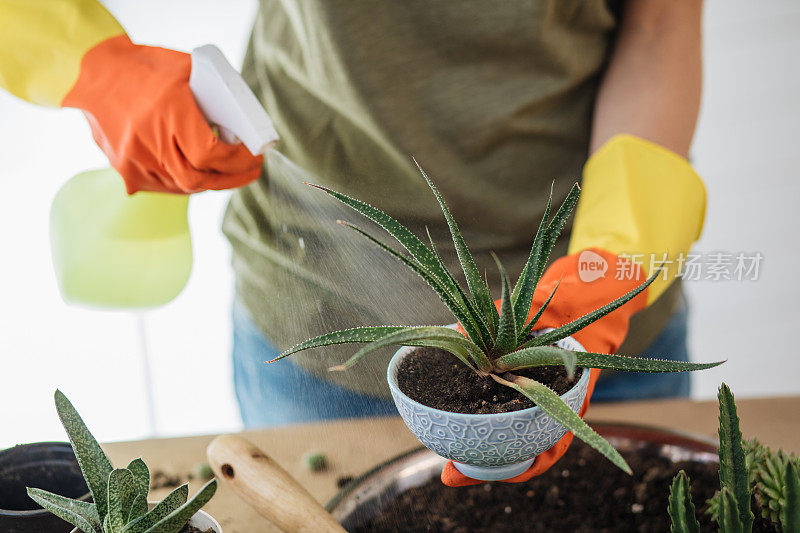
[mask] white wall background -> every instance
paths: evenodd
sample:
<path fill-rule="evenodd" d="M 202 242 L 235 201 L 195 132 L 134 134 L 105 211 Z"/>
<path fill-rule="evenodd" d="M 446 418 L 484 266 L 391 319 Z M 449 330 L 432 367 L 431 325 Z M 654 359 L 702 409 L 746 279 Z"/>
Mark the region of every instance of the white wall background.
<path fill-rule="evenodd" d="M 746 0 L 709 0 L 705 12 L 705 80 L 702 109 L 692 154 L 696 169 L 706 182 L 709 196 L 704 235 L 694 248 L 699 251 L 761 252 L 764 258 L 758 282 L 687 282 L 692 309 L 690 343 L 694 358 L 728 358 L 728 363 L 720 368 L 693 375 L 696 397 L 707 398 L 715 394 L 720 381 L 727 382 L 738 396 L 800 394 L 800 353 L 793 338 L 800 311 L 796 303 L 800 297 L 800 283 L 796 274 L 800 259 L 797 243 L 800 235 L 800 212 L 795 204 L 800 197 L 800 69 L 800 3 L 790 0 L 754 3 Z"/>
<path fill-rule="evenodd" d="M 793 273 L 800 257 L 796 244 L 800 223 L 796 201 L 800 196 L 800 150 L 796 147 L 800 136 L 800 4 L 792 0 L 753 3 L 748 0 L 708 0 L 705 16 L 705 83 L 702 115 L 692 154 L 697 171 L 705 178 L 709 192 L 708 221 L 697 251 L 760 251 L 764 256 L 761 279 L 751 282 L 687 282 L 692 307 L 690 341 L 695 359 L 729 358 L 721 369 L 694 375 L 697 398 L 711 398 L 721 380 L 726 380 L 740 397 L 800 393 L 800 359 L 792 337 L 799 315 L 800 285 Z M 82 116 L 74 110 L 47 110 L 28 105 L 0 91 L 0 388 L 0 448 L 19 442 L 64 438 L 52 405 L 52 391 L 59 386 L 71 397 L 101 440 L 140 438 L 148 435 L 137 320 L 131 313 L 89 310 L 65 306 L 58 294 L 49 253 L 48 210 L 57 189 L 73 174 L 108 164 L 94 144 Z M 236 430 L 241 425 L 231 389 L 229 309 L 232 293 L 228 246 L 218 229 L 227 194 L 209 192 L 192 198 L 190 216 L 195 248 L 195 268 L 187 288 L 173 303 L 144 315 L 147 343 L 152 358 L 157 407 L 156 433 L 166 435 Z M 219 2 L 186 0 L 124 2 L 107 0 L 106 4 L 138 42 L 186 50 L 210 42 L 219 45 L 236 66 L 241 62 L 256 5 L 253 0 Z"/>

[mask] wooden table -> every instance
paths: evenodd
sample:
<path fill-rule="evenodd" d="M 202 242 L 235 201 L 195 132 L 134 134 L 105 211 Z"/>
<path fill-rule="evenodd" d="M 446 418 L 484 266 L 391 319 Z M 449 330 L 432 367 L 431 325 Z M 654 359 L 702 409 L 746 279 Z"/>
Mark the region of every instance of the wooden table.
<path fill-rule="evenodd" d="M 319 501 L 324 503 L 337 492 L 336 480 L 343 476 L 356 476 L 383 461 L 420 445 L 398 417 L 350 420 L 244 432 L 243 436 L 264 450 L 293 475 Z M 623 422 L 661 426 L 716 438 L 717 422 L 717 402 L 693 402 L 686 400 L 664 400 L 614 404 L 594 405 L 589 412 L 589 420 Z M 756 436 L 765 444 L 800 453 L 800 397 L 737 400 L 744 438 Z M 133 458 L 142 456 L 153 471 L 160 470 L 169 474 L 186 474 L 197 463 L 205 462 L 205 448 L 214 436 L 191 437 L 110 443 L 105 446 L 114 464 L 123 465 Z M 230 490 L 223 485 L 205 509 L 219 521 L 226 533 L 270 532 L 279 530 L 255 513 Z M 311 449 L 325 453 L 329 461 L 328 470 L 317 473 L 309 472 L 302 464 L 302 456 Z M 154 496 L 163 497 L 170 489 L 164 488 L 153 491 Z M 191 481 L 191 494 L 199 488 L 200 482 Z"/>

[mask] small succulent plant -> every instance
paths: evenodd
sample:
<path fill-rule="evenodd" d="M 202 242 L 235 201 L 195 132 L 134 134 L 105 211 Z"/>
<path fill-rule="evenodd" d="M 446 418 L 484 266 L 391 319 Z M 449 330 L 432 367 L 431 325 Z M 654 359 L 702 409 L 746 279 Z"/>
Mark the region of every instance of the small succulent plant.
<path fill-rule="evenodd" d="M 762 515 L 787 533 L 800 531 L 800 466 L 796 457 L 781 451 L 773 452 L 754 439 L 743 442 L 733 395 L 727 385 L 720 386 L 718 397 L 720 416 L 719 434 L 720 490 L 711 498 L 708 512 L 717 523 L 721 533 L 748 533 L 752 531 L 754 516 L 751 509 L 751 499 L 754 492 Z M 690 491 L 690 480 L 682 470 L 674 477 L 670 492 L 668 507 L 672 533 L 697 533 L 700 529 Z"/>
<path fill-rule="evenodd" d="M 755 437 L 743 442 L 743 448 L 745 452 L 745 464 L 751 489 L 758 503 L 762 516 L 768 519 L 776 525 L 780 525 L 787 499 L 787 491 L 791 490 L 787 482 L 792 480 L 788 475 L 789 467 L 793 465 L 796 472 L 800 473 L 800 458 L 793 454 L 780 450 L 773 451 L 770 447 L 761 444 Z M 709 501 L 709 513 L 715 521 L 718 519 L 720 506 L 720 492 L 718 491 Z"/>
<path fill-rule="evenodd" d="M 318 451 L 309 451 L 303 456 L 302 460 L 305 468 L 311 471 L 316 472 L 324 471 L 327 468 L 328 464 L 327 456 L 323 453 Z"/>
<path fill-rule="evenodd" d="M 495 256 L 502 283 L 501 306 L 498 310 L 451 213 L 439 191 L 423 170 L 418 168 L 435 196 L 446 219 L 467 284 L 466 291 L 447 269 L 428 234 L 429 247 L 402 224 L 384 212 L 363 202 L 321 186 L 309 184 L 322 190 L 383 228 L 404 247 L 408 255 L 398 252 L 354 224 L 338 221 L 343 225 L 359 233 L 422 277 L 433 289 L 464 329 L 465 336 L 452 328 L 436 326 L 388 326 L 358 327 L 325 334 L 298 344 L 270 362 L 306 349 L 345 343 L 368 343 L 347 361 L 330 370 L 344 370 L 366 355 L 387 346 L 404 346 L 431 347 L 446 350 L 481 376 L 487 376 L 529 398 L 553 418 L 629 474 L 631 469 L 617 451 L 593 430 L 552 390 L 544 384 L 512 372 L 539 366 L 564 365 L 571 377 L 576 367 L 638 372 L 671 372 L 705 369 L 722 363 L 695 363 L 658 360 L 561 349 L 552 344 L 577 332 L 628 302 L 643 291 L 657 276 L 658 272 L 640 286 L 617 299 L 573 321 L 545 334 L 534 336 L 533 329 L 555 294 L 557 286 L 533 316 L 528 319 L 533 296 L 557 239 L 579 198 L 580 189 L 576 183 L 549 222 L 552 191 L 526 263 L 513 289 L 506 271 Z"/>
<path fill-rule="evenodd" d="M 134 459 L 124 468 L 114 468 L 110 461 L 73 406 L 63 393 L 57 390 L 54 395 L 58 414 L 67 433 L 92 497 L 92 503 L 71 499 L 36 488 L 27 488 L 28 495 L 41 506 L 86 533 L 178 533 L 198 510 L 210 500 L 217 488 L 216 480 L 209 481 L 192 499 L 188 500 L 188 483 L 178 487 L 150 510 L 148 504 L 148 496 L 150 485 L 150 471 L 141 458 Z"/>
<path fill-rule="evenodd" d="M 784 526 L 783 531 L 800 531 L 800 503 L 797 499 L 797 495 L 800 491 L 798 475 L 800 471 L 800 458 L 780 450 L 773 452 L 770 448 L 761 445 L 760 459 L 755 465 L 755 494 L 761 508 L 763 516 L 776 524 L 784 524 L 784 516 L 794 516 L 794 529 Z"/>

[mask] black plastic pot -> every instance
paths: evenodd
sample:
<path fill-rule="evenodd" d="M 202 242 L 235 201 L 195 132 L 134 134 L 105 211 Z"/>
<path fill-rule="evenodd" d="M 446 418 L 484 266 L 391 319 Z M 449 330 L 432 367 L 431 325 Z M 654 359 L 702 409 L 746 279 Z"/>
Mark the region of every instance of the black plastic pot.
<path fill-rule="evenodd" d="M 26 487 L 40 488 L 64 496 L 88 501 L 90 497 L 88 489 L 72 449 L 68 443 L 48 442 L 22 445 L 0 451 L 0 531 L 4 533 L 26 533 L 41 532 L 66 533 L 72 530 L 73 526 L 58 518 L 42 508 L 27 496 Z"/>

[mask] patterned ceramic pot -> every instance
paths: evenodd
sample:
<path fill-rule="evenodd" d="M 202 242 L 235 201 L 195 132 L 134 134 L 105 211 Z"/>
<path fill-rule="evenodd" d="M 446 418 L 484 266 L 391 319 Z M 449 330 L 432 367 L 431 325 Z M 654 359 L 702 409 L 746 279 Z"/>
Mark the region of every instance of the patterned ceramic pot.
<path fill-rule="evenodd" d="M 407 426 L 426 447 L 445 458 L 453 460 L 457 469 L 469 477 L 490 481 L 509 478 L 525 471 L 532 463 L 535 457 L 555 445 L 567 430 L 538 407 L 498 414 L 468 414 L 443 411 L 426 406 L 406 396 L 399 388 L 397 382 L 397 372 L 403 358 L 416 348 L 404 347 L 395 353 L 389 364 L 387 378 L 396 407 Z M 584 371 L 577 384 L 561 396 L 574 412 L 578 412 L 586 396 L 590 372 Z M 583 347 L 571 337 L 557 342 L 558 346 L 566 349 L 584 351 Z M 535 333 L 540 334 L 550 330 L 545 329 Z"/>

